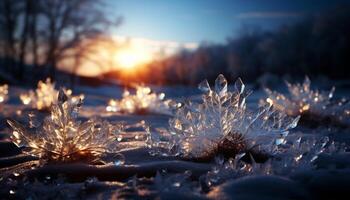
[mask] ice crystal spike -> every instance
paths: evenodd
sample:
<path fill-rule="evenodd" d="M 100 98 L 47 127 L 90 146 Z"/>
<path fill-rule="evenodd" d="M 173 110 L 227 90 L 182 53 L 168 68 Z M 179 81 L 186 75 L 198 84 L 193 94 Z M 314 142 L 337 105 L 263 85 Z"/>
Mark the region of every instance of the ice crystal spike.
<path fill-rule="evenodd" d="M 332 88 L 329 92 L 325 91 L 311 90 L 311 83 L 310 78 L 306 77 L 303 83 L 292 84 L 287 82 L 286 83 L 289 93 L 286 95 L 273 91 L 266 89 L 265 90 L 269 97 L 265 100 L 261 100 L 261 102 L 267 102 L 273 105 L 276 109 L 280 110 L 285 111 L 288 115 L 293 116 L 301 115 L 303 119 L 315 121 L 319 120 L 320 121 L 327 118 L 328 119 L 336 124 L 346 124 L 350 125 L 349 112 L 350 104 L 348 100 L 344 100 L 337 101 L 333 99 L 335 87 Z"/>
<path fill-rule="evenodd" d="M 227 81 L 223 75 L 221 74 L 220 74 L 215 81 L 215 92 L 221 97 L 226 95 L 227 91 Z"/>
<path fill-rule="evenodd" d="M 111 112 L 134 113 L 138 113 L 143 114 L 150 113 L 171 114 L 173 105 L 175 105 L 175 102 L 171 100 L 164 100 L 166 94 L 162 93 L 158 94 L 152 92 L 151 88 L 147 87 L 140 86 L 136 86 L 136 93 L 131 95 L 129 91 L 124 91 L 122 100 L 117 100 L 111 99 L 108 103 L 107 108 L 106 106 L 106 111 Z"/>
<path fill-rule="evenodd" d="M 211 91 L 211 90 L 210 86 L 207 80 L 202 81 L 198 86 L 198 90 L 199 88 L 202 92 L 207 93 Z"/>
<path fill-rule="evenodd" d="M 51 115 L 46 117 L 41 124 L 37 122 L 34 123 L 34 115 L 30 115 L 31 123 L 31 127 L 36 129 L 32 132 L 28 131 L 24 126 L 13 120 L 7 120 L 8 124 L 12 127 L 13 131 L 11 138 L 14 143 L 20 147 L 26 147 L 22 150 L 28 154 L 39 158 L 41 162 L 46 163 L 84 162 L 91 163 L 104 163 L 108 158 L 107 154 L 116 153 L 116 133 L 120 133 L 123 129 L 123 126 L 113 126 L 106 121 L 90 120 L 83 122 L 77 120 L 79 109 L 81 105 L 81 100 L 67 96 L 63 90 L 60 90 L 58 97 L 57 103 L 53 104 L 51 110 Z"/>
<path fill-rule="evenodd" d="M 8 99 L 8 85 L 6 84 L 2 85 L 0 85 L 0 104 L 1 104 L 7 101 Z"/>
<path fill-rule="evenodd" d="M 239 77 L 235 83 L 235 89 L 241 94 L 244 92 L 245 88 L 245 86 L 243 82 Z"/>
<path fill-rule="evenodd" d="M 212 158 L 217 155 L 221 154 L 227 157 L 232 157 L 242 152 L 257 153 L 257 149 L 267 151 L 277 145 L 278 141 L 285 137 L 290 129 L 295 127 L 300 117 L 293 118 L 289 117 L 285 114 L 274 109 L 272 105 L 268 104 L 263 106 L 256 111 L 247 110 L 245 98 L 250 94 L 245 90 L 245 86 L 240 79 L 238 79 L 233 92 L 227 90 L 227 82 L 224 76 L 220 75 L 216 80 L 214 91 L 210 88 L 206 81 L 202 82 L 199 87 L 204 92 L 201 103 L 188 102 L 178 109 L 174 117 L 169 120 L 170 129 L 159 131 L 150 131 L 148 144 L 151 154 L 174 155 L 192 159 L 201 159 Z"/>

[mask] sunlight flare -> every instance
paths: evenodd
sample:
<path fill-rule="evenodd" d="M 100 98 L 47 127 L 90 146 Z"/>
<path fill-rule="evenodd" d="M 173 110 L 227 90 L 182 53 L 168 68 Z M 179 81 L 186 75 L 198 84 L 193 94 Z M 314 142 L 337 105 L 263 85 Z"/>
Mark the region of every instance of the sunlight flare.
<path fill-rule="evenodd" d="M 134 44 L 136 45 L 131 45 L 119 51 L 115 54 L 115 58 L 116 64 L 119 69 L 125 70 L 129 70 L 146 63 L 151 61 L 153 59 L 151 53 L 145 49 L 142 45 L 138 45 Z"/>

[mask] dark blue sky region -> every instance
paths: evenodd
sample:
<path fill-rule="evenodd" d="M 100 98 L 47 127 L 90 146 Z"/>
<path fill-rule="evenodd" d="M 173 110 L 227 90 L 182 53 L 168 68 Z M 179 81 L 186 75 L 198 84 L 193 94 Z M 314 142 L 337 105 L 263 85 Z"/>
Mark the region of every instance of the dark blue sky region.
<path fill-rule="evenodd" d="M 350 1 L 340 0 L 277 0 L 106 0 L 108 5 L 107 10 L 114 15 L 121 15 L 124 19 L 124 23 L 115 32 L 120 35 L 131 37 L 140 37 L 155 40 L 167 40 L 179 42 L 198 42 L 207 41 L 220 43 L 225 41 L 228 36 L 235 36 L 243 25 L 257 25 L 264 29 L 273 29 L 283 24 L 292 23 L 308 15 L 313 14 L 332 7 L 346 3 L 350 3 Z"/>

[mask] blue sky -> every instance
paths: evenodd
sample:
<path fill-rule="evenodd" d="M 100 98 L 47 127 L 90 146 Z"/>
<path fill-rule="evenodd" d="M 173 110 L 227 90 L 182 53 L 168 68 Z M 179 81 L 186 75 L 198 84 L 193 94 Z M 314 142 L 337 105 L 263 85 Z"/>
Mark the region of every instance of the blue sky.
<path fill-rule="evenodd" d="M 339 0 L 335 1 L 317 0 L 310 0 L 306 1 L 298 0 L 200 0 L 105 0 L 107 4 L 107 11 L 115 16 L 119 15 L 124 18 L 124 23 L 115 32 L 116 34 L 129 37 L 134 37 L 145 38 L 153 40 L 159 40 L 174 41 L 182 43 L 187 42 L 194 42 L 198 43 L 204 41 L 217 42 L 221 43 L 225 41 L 228 36 L 234 36 L 243 25 L 257 25 L 265 29 L 273 29 L 283 24 L 293 23 L 306 15 L 340 4 L 350 1 Z"/>

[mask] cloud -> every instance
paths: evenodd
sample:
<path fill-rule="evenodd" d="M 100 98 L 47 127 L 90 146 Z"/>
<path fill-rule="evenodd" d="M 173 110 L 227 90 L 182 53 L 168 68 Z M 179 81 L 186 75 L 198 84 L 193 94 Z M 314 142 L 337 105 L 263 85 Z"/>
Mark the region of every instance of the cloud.
<path fill-rule="evenodd" d="M 242 19 L 263 18 L 289 18 L 300 17 L 304 15 L 304 13 L 300 12 L 292 12 L 274 11 L 270 11 L 268 12 L 248 12 L 242 13 L 236 16 L 237 18 Z"/>

